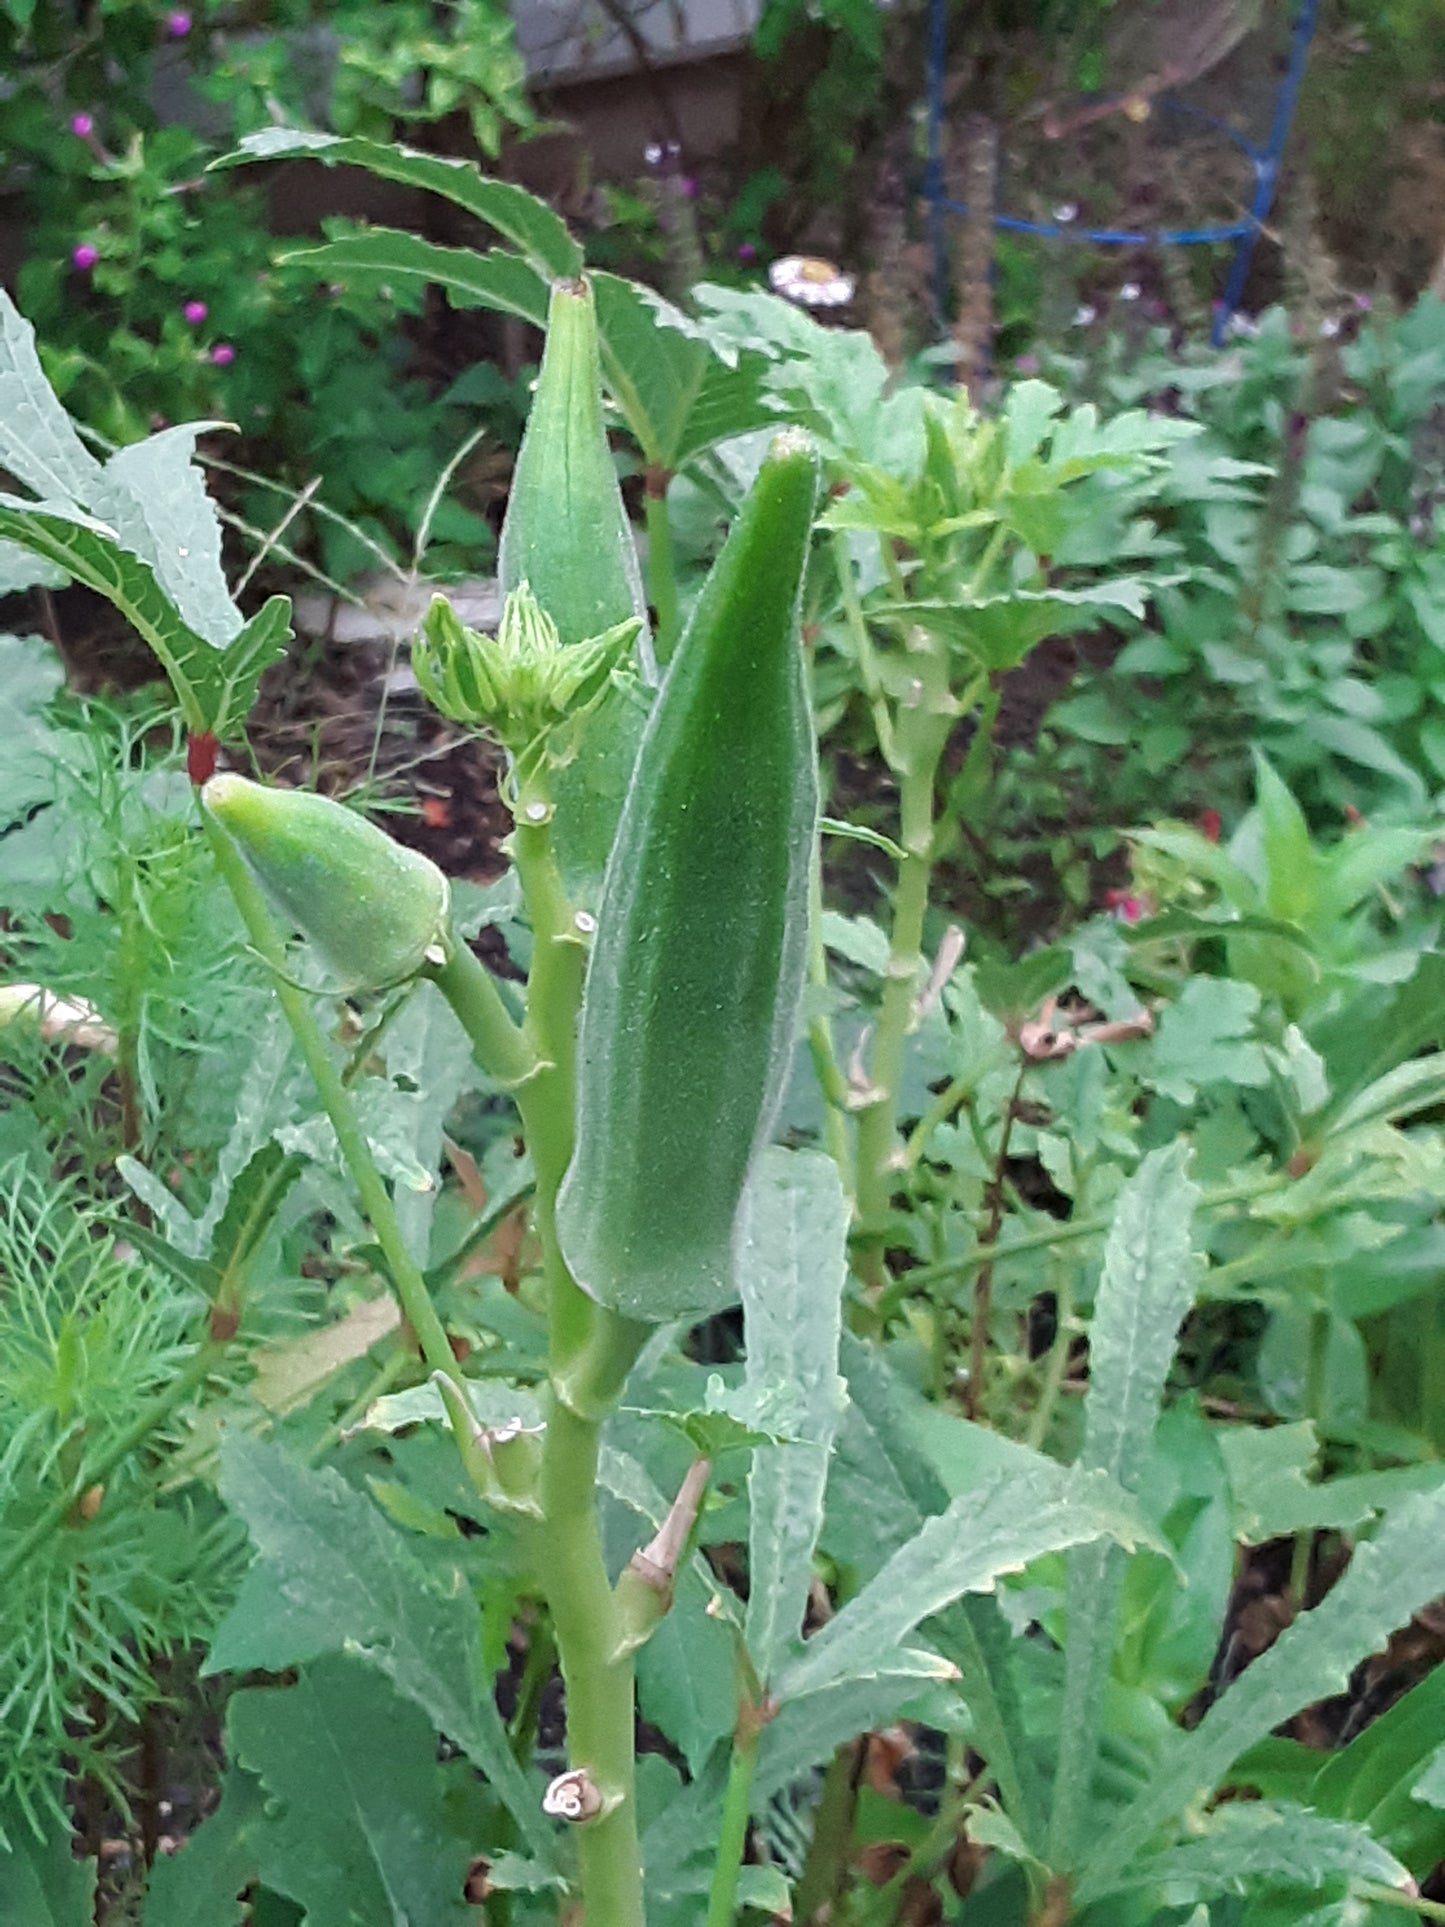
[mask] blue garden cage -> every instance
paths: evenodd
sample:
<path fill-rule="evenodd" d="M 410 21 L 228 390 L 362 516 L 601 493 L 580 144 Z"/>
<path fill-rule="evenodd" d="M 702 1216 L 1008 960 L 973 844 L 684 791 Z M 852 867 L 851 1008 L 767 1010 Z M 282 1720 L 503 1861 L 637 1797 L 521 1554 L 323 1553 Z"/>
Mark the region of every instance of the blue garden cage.
<path fill-rule="evenodd" d="M 1319 0 L 1301 0 L 1293 30 L 1287 66 L 1277 95 L 1269 133 L 1263 145 L 1255 143 L 1224 122 L 1172 97 L 1165 96 L 1165 109 L 1203 119 L 1234 144 L 1247 159 L 1253 175 L 1253 193 L 1247 216 L 1233 222 L 1152 230 L 1079 227 L 1059 221 L 1037 222 L 1004 213 L 994 215 L 994 226 L 1001 231 L 1106 247 L 1233 245 L 1234 255 L 1223 298 L 1216 310 L 1212 337 L 1215 347 L 1223 344 L 1244 292 L 1256 248 L 1275 201 L 1283 155 L 1288 140 L 1318 20 Z M 943 156 L 944 149 L 948 0 L 930 0 L 928 95 L 928 162 L 925 191 L 929 206 L 937 294 L 941 303 L 946 269 L 945 236 L 948 216 L 969 214 L 968 207 L 948 195 Z"/>

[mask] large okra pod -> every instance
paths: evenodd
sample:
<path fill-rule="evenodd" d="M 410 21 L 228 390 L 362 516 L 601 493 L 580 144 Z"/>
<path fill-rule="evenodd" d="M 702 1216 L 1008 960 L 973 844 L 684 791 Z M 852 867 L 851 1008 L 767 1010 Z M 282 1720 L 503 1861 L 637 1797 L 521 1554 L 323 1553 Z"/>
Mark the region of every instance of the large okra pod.
<path fill-rule="evenodd" d="M 592 289 L 584 279 L 553 284 L 545 349 L 534 400 L 515 468 L 498 551 L 499 586 L 505 597 L 526 583 L 555 625 L 563 647 L 600 635 L 635 617 L 646 621 L 646 607 L 633 537 L 608 443 L 602 411 L 599 344 Z"/>
<path fill-rule="evenodd" d="M 742 1193 L 754 1154 L 771 1128 L 787 1071 L 805 970 L 809 870 L 817 813 L 816 748 L 799 631 L 800 588 L 816 500 L 817 461 L 807 438 L 791 430 L 779 436 L 703 590 L 646 730 L 607 867 L 580 1025 L 576 1149 L 558 1200 L 561 1249 L 578 1282 L 598 1301 L 634 1319 L 658 1321 L 706 1315 L 735 1300 L 734 1243 Z"/>
<path fill-rule="evenodd" d="M 335 972 L 341 989 L 382 989 L 416 975 L 443 942 L 448 925 L 449 887 L 444 874 L 427 858 L 400 845 L 360 814 L 322 795 L 263 786 L 231 773 L 215 776 L 202 788 L 202 803 L 236 845 L 270 899 Z"/>

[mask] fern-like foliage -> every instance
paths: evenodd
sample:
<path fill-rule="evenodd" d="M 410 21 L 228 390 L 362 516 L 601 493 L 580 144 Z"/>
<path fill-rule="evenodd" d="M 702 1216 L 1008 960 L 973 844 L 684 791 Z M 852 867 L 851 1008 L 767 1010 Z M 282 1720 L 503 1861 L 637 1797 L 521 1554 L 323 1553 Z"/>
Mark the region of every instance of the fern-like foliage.
<path fill-rule="evenodd" d="M 38 1825 L 59 1812 L 66 1776 L 84 1772 L 125 1803 L 117 1772 L 116 1728 L 130 1725 L 157 1695 L 151 1663 L 208 1635 L 229 1599 L 239 1570 L 239 1536 L 209 1498 L 162 1492 L 167 1453 L 163 1428 L 145 1425 L 147 1414 L 163 1417 L 162 1397 L 194 1355 L 201 1305 L 134 1256 L 64 1189 L 45 1185 L 18 1159 L 0 1168 L 0 1573 L 0 1801 L 10 1799 Z"/>

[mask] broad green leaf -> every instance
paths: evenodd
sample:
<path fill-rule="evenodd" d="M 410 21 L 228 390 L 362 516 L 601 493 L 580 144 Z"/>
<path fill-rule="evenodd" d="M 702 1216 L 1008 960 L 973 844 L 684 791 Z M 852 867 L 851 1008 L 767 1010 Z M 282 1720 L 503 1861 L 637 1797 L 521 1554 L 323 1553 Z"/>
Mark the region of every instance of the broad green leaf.
<path fill-rule="evenodd" d="M 1427 1056 L 1402 1063 L 1355 1095 L 1330 1121 L 1331 1134 L 1344 1133 L 1362 1124 L 1383 1119 L 1395 1122 L 1422 1110 L 1436 1107 L 1445 1096 L 1445 1052 L 1433 1052 Z"/>
<path fill-rule="evenodd" d="M 1163 1010 L 1143 1078 L 1153 1089 L 1185 1106 L 1193 1104 L 1199 1087 L 1220 1083 L 1260 1088 L 1270 1081 L 1269 1061 L 1253 1033 L 1263 1000 L 1256 986 L 1229 978 L 1190 977 L 1178 999 Z"/>
<path fill-rule="evenodd" d="M 644 1718 L 662 1731 L 680 1751 L 693 1777 L 700 1772 L 717 1742 L 733 1731 L 737 1716 L 737 1667 L 733 1632 L 707 1611 L 712 1594 L 691 1567 L 679 1574 L 675 1603 L 637 1655 L 638 1702 Z"/>
<path fill-rule="evenodd" d="M 483 177 L 472 162 L 419 152 L 399 145 L 305 130 L 267 127 L 244 138 L 239 149 L 212 164 L 219 169 L 254 161 L 313 158 L 327 165 L 352 164 L 396 182 L 434 192 L 462 206 L 514 244 L 541 273 L 552 279 L 576 276 L 582 269 L 583 252 L 562 221 L 545 203 L 520 186 Z"/>
<path fill-rule="evenodd" d="M 1413 1799 L 1445 1812 L 1445 1741 L 1433 1753 L 1425 1770 L 1415 1782 L 1410 1791 Z"/>
<path fill-rule="evenodd" d="M 0 1921 L 22 1927 L 90 1927 L 95 1915 L 96 1863 L 90 1859 L 74 1859 L 68 1830 L 53 1826 L 44 1839 L 37 1839 L 28 1818 L 8 1802 L 0 1811 Z"/>
<path fill-rule="evenodd" d="M 984 598 L 951 602 L 915 601 L 895 615 L 885 607 L 870 612 L 879 620 L 916 621 L 967 651 L 989 672 L 1016 668 L 1034 647 L 1048 637 L 1094 627 L 1122 613 L 1139 620 L 1145 612 L 1153 584 L 1141 578 L 1123 577 L 1073 590 L 1018 590 Z"/>
<path fill-rule="evenodd" d="M 1359 1526 L 1414 1492 L 1431 1491 L 1445 1482 L 1445 1468 L 1435 1462 L 1343 1476 L 1319 1484 L 1312 1481 L 1318 1466 L 1319 1444 L 1314 1424 L 1306 1420 L 1271 1427 L 1245 1426 L 1219 1427 L 1215 1433 L 1227 1468 L 1235 1514 L 1235 1535 L 1249 1545 L 1306 1531 L 1345 1530 Z"/>
<path fill-rule="evenodd" d="M 1345 1746 L 1327 1757 L 1298 1796 L 1319 1812 L 1367 1825 L 1375 1837 L 1423 1880 L 1445 1854 L 1445 1686 L 1445 1667 L 1436 1666 L 1426 1677 Z"/>
<path fill-rule="evenodd" d="M 739 1266 L 747 1346 L 747 1379 L 757 1389 L 780 1383 L 791 1388 L 798 1404 L 795 1443 L 755 1452 L 749 1479 L 749 1590 L 746 1637 L 755 1668 L 765 1687 L 799 1638 L 812 1575 L 812 1560 L 824 1514 L 824 1499 L 833 1439 L 847 1396 L 837 1366 L 849 1209 L 834 1162 L 821 1154 L 773 1149 L 763 1155 L 745 1194 Z"/>
<path fill-rule="evenodd" d="M 351 1658 L 327 1657 L 309 1666 L 295 1686 L 246 1689 L 232 1696 L 226 1725 L 233 1760 L 262 1779 L 269 1801 L 265 1822 L 255 1835 L 260 1877 L 267 1886 L 301 1904 L 309 1920 L 352 1927 L 465 1926 L 474 1918 L 463 1891 L 473 1850 L 447 1827 L 435 1735 L 421 1709 L 394 1694 L 370 1669 Z"/>
<path fill-rule="evenodd" d="M 1187 1177 L 1188 1145 L 1181 1140 L 1147 1155 L 1120 1194 L 1107 1240 L 1089 1339 L 1089 1379 L 1080 1467 L 1107 1475 L 1126 1491 L 1137 1491 L 1154 1437 L 1163 1390 L 1181 1325 L 1191 1305 L 1198 1268 L 1191 1241 L 1199 1190 Z M 1055 1866 L 1072 1861 L 1079 1827 L 1088 1808 L 1111 1669 L 1125 1559 L 1117 1547 L 1096 1541 L 1070 1554 L 1067 1593 L 1066 1673 L 1049 1856 Z"/>
<path fill-rule="evenodd" d="M 1310 1041 L 1324 1057 L 1335 1098 L 1331 1110 L 1342 1113 L 1360 1093 L 1429 1046 L 1445 1046 L 1445 953 L 1430 949 L 1423 954 L 1411 978 L 1392 990 L 1357 995 L 1339 1015 L 1310 1029 Z"/>
<path fill-rule="evenodd" d="M 438 244 L 399 230 L 377 228 L 318 247 L 289 251 L 281 257 L 285 263 L 306 266 L 323 278 L 336 279 L 355 272 L 392 276 L 409 275 L 444 288 L 454 307 L 463 308 L 479 306 L 515 315 L 542 329 L 546 327 L 549 281 L 544 271 L 518 256 L 494 249 L 484 253 Z"/>
<path fill-rule="evenodd" d="M 85 499 L 87 506 L 116 532 L 122 544 L 149 564 L 158 582 L 187 624 L 212 648 L 221 651 L 234 641 L 245 624 L 231 597 L 222 571 L 220 526 L 193 457 L 198 436 L 224 424 L 201 422 L 170 427 L 144 441 L 120 449 L 108 459 L 102 478 Z"/>
<path fill-rule="evenodd" d="M 1256 753 L 1256 791 L 1264 869 L 1264 909 L 1274 917 L 1304 925 L 1311 924 L 1317 912 L 1319 859 L 1298 801 L 1262 754 Z"/>
<path fill-rule="evenodd" d="M 1358 1661 L 1383 1647 L 1391 1633 L 1445 1589 L 1445 1489 L 1407 1499 L 1386 1518 L 1375 1540 L 1357 1546 L 1349 1568 L 1320 1605 L 1296 1619 L 1207 1712 L 1197 1729 L 1179 1736 L 1162 1759 L 1149 1786 L 1128 1807 L 1088 1862 L 1080 1891 L 1106 1881 L 1143 1848 L 1157 1830 L 1222 1781 L 1233 1762 L 1301 1708 L 1344 1691 Z"/>
<path fill-rule="evenodd" d="M 660 296 L 634 282 L 603 272 L 593 276 L 605 382 L 649 463 L 672 472 L 714 444 L 761 427 L 781 424 L 780 412 L 764 388 L 767 365 L 760 355 L 739 348 L 726 358 L 700 329 Z"/>
<path fill-rule="evenodd" d="M 178 1854 L 158 1858 L 150 1876 L 143 1927 L 235 1927 L 240 1927 L 249 1913 L 240 1896 L 256 1880 L 259 1863 L 258 1836 L 267 1823 L 266 1800 L 259 1779 L 233 1765 L 225 1778 L 219 1808 L 187 1838 Z"/>
<path fill-rule="evenodd" d="M 110 600 L 150 646 L 171 681 L 186 727 L 193 733 L 211 733 L 222 739 L 233 735 L 249 709 L 262 671 L 281 656 L 289 630 L 290 599 L 274 596 L 223 651 L 211 646 L 182 620 L 149 565 L 121 543 L 112 529 L 69 503 L 32 503 L 0 493 L 0 534 L 65 568 L 66 573 Z"/>
<path fill-rule="evenodd" d="M 212 1645 L 207 1672 L 282 1669 L 343 1648 L 387 1675 L 480 1769 L 512 1812 L 530 1849 L 550 1861 L 550 1840 L 535 1793 L 515 1761 L 487 1679 L 479 1672 L 482 1630 L 479 1607 L 460 1567 L 444 1589 L 431 1566 L 423 1566 L 374 1505 L 332 1470 L 311 1471 L 275 1445 L 230 1430 L 221 1445 L 221 1496 L 247 1527 L 259 1555 Z"/>
<path fill-rule="evenodd" d="M 1212 1816 L 1205 1836 L 1119 1868 L 1105 1883 L 1090 1884 L 1089 1898 L 1147 1885 L 1187 1890 L 1188 1899 L 1228 1894 L 1247 1895 L 1269 1882 L 1314 1892 L 1332 1880 L 1368 1880 L 1392 1887 L 1403 1886 L 1409 1879 L 1408 1871 L 1359 1824 L 1324 1817 L 1301 1807 L 1236 1802 L 1225 1805 Z"/>
<path fill-rule="evenodd" d="M 84 445 L 45 375 L 35 345 L 34 330 L 0 288 L 0 466 L 41 497 L 84 502 L 101 475 L 101 465 Z"/>
<path fill-rule="evenodd" d="M 775 1696 L 784 1701 L 820 1691 L 838 1682 L 885 1672 L 906 1636 L 923 1621 L 966 1593 L 990 1591 L 1002 1575 L 1021 1570 L 1039 1556 L 1108 1535 L 1128 1545 L 1152 1541 L 1149 1531 L 1112 1481 L 1099 1472 L 1050 1465 L 1025 1473 L 1003 1472 L 954 1502 L 942 1515 L 928 1520 L 867 1585 L 782 1669 L 774 1682 Z"/>

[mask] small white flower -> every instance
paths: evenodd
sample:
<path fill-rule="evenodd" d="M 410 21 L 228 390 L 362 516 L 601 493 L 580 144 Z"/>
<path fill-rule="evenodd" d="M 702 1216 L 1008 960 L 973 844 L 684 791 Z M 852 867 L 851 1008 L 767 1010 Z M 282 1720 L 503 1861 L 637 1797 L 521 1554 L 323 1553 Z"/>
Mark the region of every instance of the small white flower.
<path fill-rule="evenodd" d="M 1091 325 L 1097 317 L 1097 310 L 1093 304 L 1083 303 L 1078 307 L 1073 318 L 1073 326 L 1082 327 Z"/>
<path fill-rule="evenodd" d="M 769 282 L 774 291 L 796 304 L 808 307 L 836 307 L 845 305 L 853 299 L 856 280 L 822 257 L 788 256 L 774 261 L 769 268 Z"/>
<path fill-rule="evenodd" d="M 1334 338 L 1340 331 L 1340 322 L 1338 318 L 1332 317 L 1326 317 L 1320 324 L 1319 334 L 1325 338 Z"/>
<path fill-rule="evenodd" d="M 1131 302 L 1139 298 L 1141 290 L 1137 283 L 1130 281 L 1122 285 L 1119 290 L 1119 297 L 1122 301 Z"/>
<path fill-rule="evenodd" d="M 648 143 L 644 150 L 646 162 L 651 166 L 657 166 L 662 162 L 664 150 L 660 143 L 654 141 Z"/>
<path fill-rule="evenodd" d="M 1071 202 L 1062 202 L 1053 208 L 1053 216 L 1055 221 L 1062 225 L 1070 224 L 1078 218 L 1079 210 L 1077 203 Z"/>

